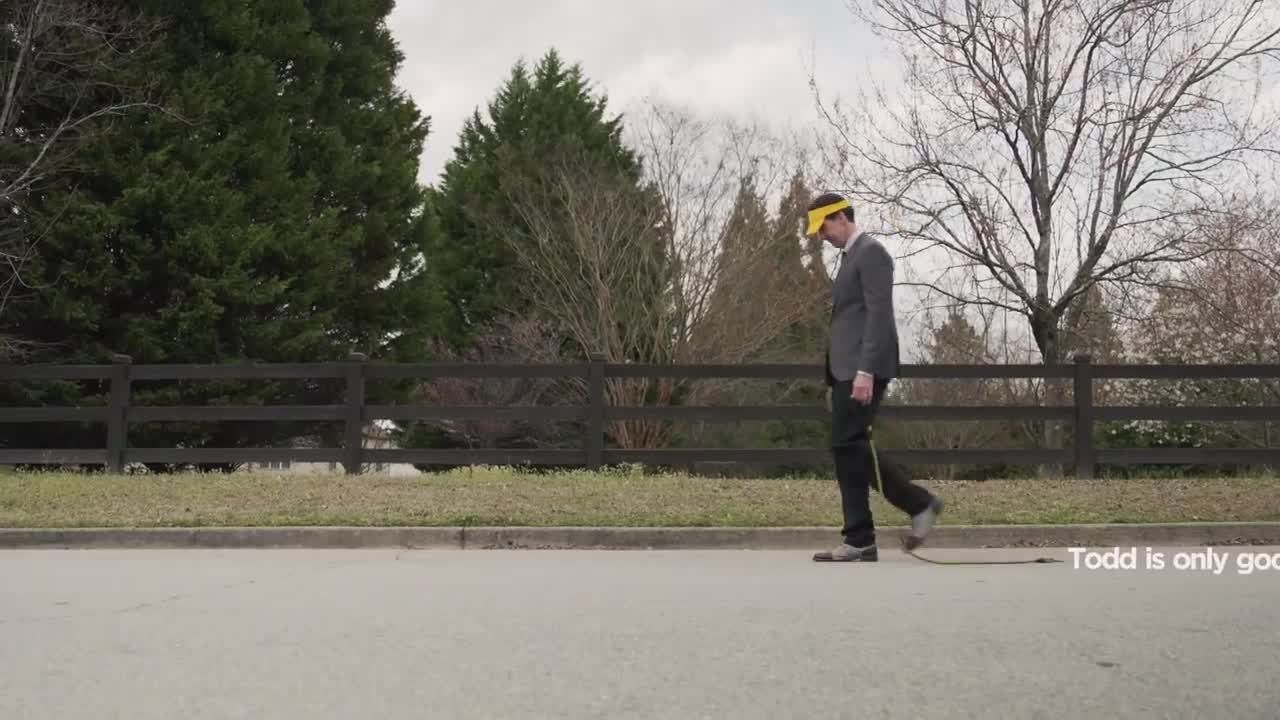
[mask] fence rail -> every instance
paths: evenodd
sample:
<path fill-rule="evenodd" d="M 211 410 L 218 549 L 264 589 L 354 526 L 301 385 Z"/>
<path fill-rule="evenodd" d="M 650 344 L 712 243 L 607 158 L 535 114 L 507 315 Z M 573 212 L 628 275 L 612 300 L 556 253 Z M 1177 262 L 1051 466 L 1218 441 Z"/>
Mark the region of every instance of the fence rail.
<path fill-rule="evenodd" d="M 101 464 L 114 473 L 131 463 L 226 463 L 305 462 L 342 463 L 347 473 L 358 473 L 367 463 L 580 465 L 591 468 L 620 463 L 679 464 L 702 462 L 822 462 L 830 457 L 826 448 L 698 448 L 618 449 L 606 447 L 605 423 L 624 420 L 718 421 L 825 420 L 825 409 L 815 406 L 610 406 L 606 400 L 606 382 L 612 378 L 733 378 L 823 381 L 823 367 L 803 364 L 677 365 L 609 363 L 596 354 L 587 362 L 551 365 L 472 363 L 385 364 L 355 353 L 346 362 L 230 365 L 134 365 L 128 356 L 115 356 L 110 365 L 12 365 L 0 367 L 0 381 L 67 380 L 108 380 L 108 403 L 101 407 L 0 407 L 0 423 L 105 422 L 108 442 L 105 448 L 49 449 L 0 449 L 0 464 Z M 1071 379 L 1073 404 L 1057 406 L 884 406 L 881 416 L 906 421 L 1060 421 L 1072 425 L 1075 443 L 1062 449 L 892 449 L 884 455 L 907 464 L 965 464 L 1066 465 L 1080 478 L 1092 478 L 1098 464 L 1280 464 L 1280 448 L 1202 448 L 1094 449 L 1091 440 L 1094 423 L 1131 420 L 1184 421 L 1280 421 L 1280 406 L 1216 407 L 1194 406 L 1093 406 L 1095 379 L 1280 379 L 1280 365 L 1097 365 L 1082 356 L 1066 365 L 905 365 L 902 378 L 959 379 Z M 581 449 L 371 449 L 363 447 L 363 428 L 377 420 L 443 420 L 483 420 L 581 421 L 586 425 Z M 509 406 L 497 407 L 366 404 L 367 381 L 418 379 L 431 377 L 506 378 L 577 378 L 587 381 L 588 404 L 568 407 Z M 329 421 L 343 423 L 343 442 L 340 448 L 133 448 L 127 444 L 128 427 L 135 423 L 188 421 Z M 196 379 L 336 379 L 346 383 L 343 404 L 268 406 L 133 406 L 130 402 L 133 382 Z"/>

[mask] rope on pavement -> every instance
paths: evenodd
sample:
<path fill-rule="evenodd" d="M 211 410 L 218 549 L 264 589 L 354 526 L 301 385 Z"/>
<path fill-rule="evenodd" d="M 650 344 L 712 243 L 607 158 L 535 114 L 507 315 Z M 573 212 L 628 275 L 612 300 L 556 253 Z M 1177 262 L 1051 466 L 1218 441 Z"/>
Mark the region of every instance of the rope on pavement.
<path fill-rule="evenodd" d="M 1024 560 L 956 561 L 939 560 L 927 558 L 919 555 L 914 551 L 906 548 L 906 538 L 903 538 L 903 550 L 911 556 L 928 563 L 946 565 L 1003 565 L 1026 564 L 1042 564 L 1064 562 L 1059 559 L 1044 557 Z M 867 431 L 871 452 L 874 474 L 881 496 L 884 496 L 883 482 L 874 441 L 871 437 L 872 429 L 869 425 Z"/>
<path fill-rule="evenodd" d="M 1021 560 L 941 560 L 924 557 L 920 555 L 915 551 L 906 549 L 904 540 L 904 553 L 928 563 L 946 565 L 1000 565 L 1023 564 L 1043 564 L 1064 562 L 1060 559 L 1043 557 Z"/>

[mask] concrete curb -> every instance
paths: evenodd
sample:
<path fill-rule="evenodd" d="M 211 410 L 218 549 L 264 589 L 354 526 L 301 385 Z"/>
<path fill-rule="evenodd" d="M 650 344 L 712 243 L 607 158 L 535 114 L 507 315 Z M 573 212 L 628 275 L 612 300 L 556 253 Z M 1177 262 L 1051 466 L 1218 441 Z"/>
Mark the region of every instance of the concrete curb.
<path fill-rule="evenodd" d="M 837 529 L 821 527 L 713 528 L 609 527 L 230 527 L 222 528 L 138 528 L 0 529 L 0 549 L 41 548 L 85 549 L 104 548 L 284 548 L 545 549 L 810 549 L 825 547 L 838 540 Z M 1179 546 L 1280 544 L 1280 522 L 1053 525 L 939 526 L 930 538 L 929 547 L 948 548 L 1110 546 L 1152 545 Z M 878 528 L 878 539 L 883 547 L 898 547 L 906 527 Z"/>

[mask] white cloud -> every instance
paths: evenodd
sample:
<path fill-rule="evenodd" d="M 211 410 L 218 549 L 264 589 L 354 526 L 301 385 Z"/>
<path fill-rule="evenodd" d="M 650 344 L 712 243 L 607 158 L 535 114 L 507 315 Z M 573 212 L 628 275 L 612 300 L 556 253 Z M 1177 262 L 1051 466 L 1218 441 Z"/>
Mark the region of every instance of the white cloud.
<path fill-rule="evenodd" d="M 434 183 L 451 153 L 464 119 L 478 107 L 481 112 L 520 57 L 531 63 L 555 46 L 567 61 L 580 63 L 598 91 L 607 92 L 613 112 L 626 112 L 647 96 L 708 115 L 729 116 L 741 121 L 761 120 L 782 131 L 824 127 L 809 89 L 809 71 L 815 72 L 824 100 L 855 100 L 858 90 L 875 82 L 892 85 L 900 70 L 899 58 L 852 15 L 845 0 L 803 0 L 790 4 L 769 0 L 650 0 L 644 3 L 615 0 L 547 0 L 537 3 L 516 3 L 509 0 L 400 0 L 389 25 L 406 57 L 398 81 L 433 121 L 419 176 L 425 182 Z M 943 264 L 933 257 L 918 256 L 903 260 L 900 278 L 910 273 L 930 276 Z M 1272 85 L 1264 98 L 1272 112 L 1280 105 L 1280 85 Z M 909 97 L 891 98 L 895 110 L 911 104 Z"/>
<path fill-rule="evenodd" d="M 553 46 L 570 62 L 579 62 L 598 90 L 608 94 L 612 110 L 622 113 L 646 96 L 687 106 L 697 112 L 728 115 L 744 121 L 758 119 L 782 129 L 804 128 L 818 120 L 808 84 L 811 69 L 816 72 L 824 93 L 850 93 L 855 74 L 869 65 L 894 67 L 876 56 L 871 35 L 857 25 L 842 0 L 810 0 L 792 5 L 756 0 L 687 3 L 679 0 L 652 0 L 647 3 L 558 0 L 520 5 L 502 0 L 399 2 L 388 23 L 406 57 L 398 81 L 432 120 L 432 130 L 422 162 L 421 179 L 434 183 L 449 157 L 464 119 L 479 107 L 481 113 L 518 58 L 533 63 Z"/>
<path fill-rule="evenodd" d="M 489 102 L 517 59 L 532 63 L 554 46 L 569 63 L 579 63 L 597 91 L 606 93 L 613 113 L 633 112 L 646 98 L 675 105 L 698 114 L 766 124 L 779 132 L 802 132 L 822 125 L 809 83 L 812 73 L 825 99 L 854 96 L 863 80 L 891 81 L 897 71 L 896 58 L 850 13 L 845 0 L 810 0 L 789 4 L 768 0 L 650 0 L 646 2 L 559 0 L 519 4 L 504 0 L 400 0 L 388 23 L 405 58 L 397 81 L 431 119 L 431 128 L 419 175 L 424 184 L 436 182 L 452 152 L 463 123 L 477 108 L 484 117 Z"/>

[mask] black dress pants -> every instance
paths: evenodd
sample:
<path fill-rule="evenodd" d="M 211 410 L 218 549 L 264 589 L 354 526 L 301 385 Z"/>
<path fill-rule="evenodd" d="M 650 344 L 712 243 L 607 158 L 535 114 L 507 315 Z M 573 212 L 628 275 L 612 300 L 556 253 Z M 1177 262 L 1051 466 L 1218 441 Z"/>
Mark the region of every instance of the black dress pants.
<path fill-rule="evenodd" d="M 888 380 L 875 380 L 871 403 L 863 404 L 851 398 L 853 381 L 836 381 L 832 387 L 832 447 L 837 481 L 840 489 L 844 522 L 842 532 L 845 543 L 860 547 L 875 543 L 875 528 L 869 501 L 869 489 L 874 486 L 894 506 L 911 517 L 927 509 L 933 497 L 929 491 L 909 480 L 904 469 L 884 461 L 874 449 L 871 436 L 875 418 L 889 384 Z"/>

